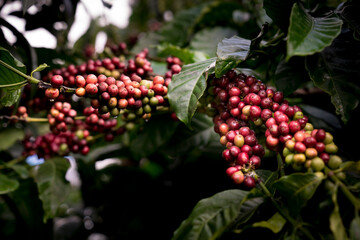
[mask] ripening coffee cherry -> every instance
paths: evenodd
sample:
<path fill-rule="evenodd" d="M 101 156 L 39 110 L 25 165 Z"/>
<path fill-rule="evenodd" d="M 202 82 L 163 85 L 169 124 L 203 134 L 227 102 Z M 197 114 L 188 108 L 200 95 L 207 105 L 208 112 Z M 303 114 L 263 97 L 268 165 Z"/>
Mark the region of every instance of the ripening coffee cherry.
<path fill-rule="evenodd" d="M 294 134 L 295 141 L 298 142 L 303 142 L 306 137 L 305 132 L 301 130 L 297 132 Z"/>
<path fill-rule="evenodd" d="M 93 74 L 89 74 L 86 78 L 86 83 L 89 84 L 94 84 L 98 83 L 98 81 L 97 77 Z"/>
<path fill-rule="evenodd" d="M 59 94 L 59 89 L 55 88 L 49 88 L 45 90 L 45 96 L 51 99 L 54 99 L 58 97 L 60 93 Z"/>
<path fill-rule="evenodd" d="M 317 156 L 318 154 L 317 150 L 314 148 L 308 148 L 305 150 L 305 154 L 308 159 L 311 159 Z"/>
<path fill-rule="evenodd" d="M 271 136 L 273 135 L 268 135 L 270 136 L 267 136 L 266 141 L 267 145 L 271 147 L 276 147 L 279 143 L 279 139 L 275 137 Z"/>
<path fill-rule="evenodd" d="M 221 144 L 225 146 L 228 142 L 228 140 L 227 140 L 225 135 L 224 135 L 220 137 L 220 144 Z"/>
<path fill-rule="evenodd" d="M 234 142 L 235 146 L 240 147 L 242 147 L 244 145 L 245 141 L 244 137 L 242 136 L 244 135 L 238 134 L 234 137 Z"/>
<path fill-rule="evenodd" d="M 306 151 L 306 147 L 304 143 L 300 142 L 296 142 L 294 146 L 294 150 L 300 153 L 304 153 Z"/>
<path fill-rule="evenodd" d="M 51 85 L 55 88 L 57 88 L 61 86 L 62 84 L 63 86 L 64 81 L 62 76 L 60 75 L 54 75 L 50 80 Z"/>
<path fill-rule="evenodd" d="M 221 125 L 220 123 L 219 130 L 220 134 L 222 135 L 226 135 L 229 131 L 229 127 L 226 123 L 222 123 Z"/>
<path fill-rule="evenodd" d="M 245 177 L 244 182 L 243 182 L 246 187 L 249 188 L 254 188 L 256 186 L 256 182 L 254 178 L 250 176 L 246 176 L 248 177 Z"/>
<path fill-rule="evenodd" d="M 75 90 L 75 94 L 80 97 L 83 97 L 86 93 L 86 92 L 85 88 L 81 87 L 79 87 Z"/>
<path fill-rule="evenodd" d="M 243 107 L 242 110 L 242 114 L 245 116 L 250 116 L 250 109 L 251 105 L 247 105 Z"/>
<path fill-rule="evenodd" d="M 296 155 L 295 153 L 293 159 L 294 163 L 304 163 L 306 161 L 306 157 L 305 154 L 301 153 L 297 153 Z"/>
<path fill-rule="evenodd" d="M 236 171 L 238 172 L 233 173 L 231 177 L 233 181 L 237 184 L 241 184 L 244 180 L 244 174 L 240 171 Z"/>
<path fill-rule="evenodd" d="M 75 83 L 77 87 L 85 87 L 86 83 L 86 81 L 84 77 L 80 75 L 77 75 L 75 78 Z"/>

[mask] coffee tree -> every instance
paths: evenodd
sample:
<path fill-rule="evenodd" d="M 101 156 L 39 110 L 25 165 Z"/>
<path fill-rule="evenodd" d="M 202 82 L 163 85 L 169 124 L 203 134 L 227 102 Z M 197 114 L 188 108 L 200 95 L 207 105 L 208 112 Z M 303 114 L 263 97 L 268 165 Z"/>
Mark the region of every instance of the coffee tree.
<path fill-rule="evenodd" d="M 26 40 L 2 18 L 0 24 L 14 32 L 20 45 L 11 46 L 5 41 L 0 50 L 1 123 L 0 146 L 2 152 L 0 171 L 1 237 L 10 239 L 29 236 L 46 239 L 86 239 L 100 233 L 102 238 L 211 239 L 226 239 L 259 238 L 265 235 L 271 239 L 360 239 L 357 137 L 359 113 L 360 65 L 359 21 L 356 15 L 360 5 L 355 1 L 264 1 L 205 2 L 179 11 L 170 22 L 159 22 L 133 43 L 132 38 L 119 40 L 112 26 L 101 27 L 94 21 L 89 32 L 79 39 L 71 53 L 65 49 L 36 49 L 36 56 L 45 62 L 36 68 L 31 53 L 34 49 L 20 42 Z M 94 53 L 92 45 L 83 46 L 103 30 L 111 36 L 103 53 Z M 141 28 L 143 9 L 134 4 L 133 24 Z M 82 184 L 70 184 L 66 175 L 72 164 Z M 51 3 L 49 9 L 45 7 L 35 15 L 22 15 L 29 25 L 34 16 L 48 12 L 59 3 Z M 23 1 L 24 14 L 33 1 Z"/>

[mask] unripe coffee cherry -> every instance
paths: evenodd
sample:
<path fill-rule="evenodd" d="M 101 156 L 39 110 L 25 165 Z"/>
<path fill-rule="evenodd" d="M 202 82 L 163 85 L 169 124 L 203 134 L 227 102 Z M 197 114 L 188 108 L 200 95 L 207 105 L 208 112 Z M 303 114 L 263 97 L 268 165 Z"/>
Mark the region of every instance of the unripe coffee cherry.
<path fill-rule="evenodd" d="M 329 160 L 328 163 L 329 168 L 330 168 L 334 170 L 339 168 L 342 162 L 342 159 L 338 156 L 336 155 L 332 155 Z"/>
<path fill-rule="evenodd" d="M 308 148 L 305 150 L 305 154 L 308 159 L 311 159 L 317 156 L 318 154 L 317 150 L 314 148 Z"/>
<path fill-rule="evenodd" d="M 333 142 L 333 137 L 330 133 L 326 132 L 325 139 L 324 138 L 324 142 L 325 146 L 327 144 L 329 144 Z"/>
<path fill-rule="evenodd" d="M 318 172 L 324 169 L 325 165 L 322 159 L 318 157 L 317 157 L 313 159 L 312 159 L 311 163 L 311 167 L 314 171 Z"/>
<path fill-rule="evenodd" d="M 332 142 L 333 143 L 327 144 L 325 146 L 325 152 L 330 153 L 328 154 L 332 154 L 337 153 L 338 149 L 338 147 Z"/>
<path fill-rule="evenodd" d="M 63 86 L 64 81 L 62 76 L 60 75 L 54 75 L 50 80 L 51 85 L 55 88 L 57 88 L 61 86 L 62 84 Z"/>
<path fill-rule="evenodd" d="M 296 153 L 298 154 L 294 154 L 293 162 L 294 161 L 296 163 L 304 163 L 306 161 L 306 157 L 305 154 L 301 153 Z"/>

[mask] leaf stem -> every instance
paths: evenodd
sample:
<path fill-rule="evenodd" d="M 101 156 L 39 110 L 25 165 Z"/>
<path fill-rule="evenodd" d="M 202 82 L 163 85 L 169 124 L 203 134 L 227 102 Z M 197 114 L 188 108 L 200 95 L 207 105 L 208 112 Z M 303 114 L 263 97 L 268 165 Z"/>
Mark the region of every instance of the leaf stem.
<path fill-rule="evenodd" d="M 285 176 L 284 165 L 282 158 L 282 157 L 279 153 L 277 156 L 278 168 L 279 173 L 280 171 L 280 175 L 281 177 Z"/>
<path fill-rule="evenodd" d="M 14 159 L 6 163 L 4 164 L 6 165 L 2 165 L 1 164 L 0 169 L 11 168 L 12 166 L 25 160 L 26 158 L 25 156 L 21 156 L 19 157 Z"/>
<path fill-rule="evenodd" d="M 288 221 L 289 221 L 292 226 L 296 229 L 298 229 L 306 235 L 309 239 L 314 240 L 315 240 L 312 236 L 310 232 L 306 229 L 302 227 L 300 223 L 294 219 L 287 213 L 283 210 L 275 200 L 270 192 L 263 182 L 260 181 L 259 184 L 262 190 L 268 198 L 270 198 L 271 201 L 274 206 L 283 217 Z"/>
<path fill-rule="evenodd" d="M 0 59 L 0 64 L 17 74 L 26 79 L 29 83 L 36 84 L 40 83 L 41 82 L 40 80 L 33 77 L 29 76 L 15 68 L 11 66 L 5 62 L 1 60 Z M 19 85 L 24 83 L 25 82 L 21 82 L 17 84 L 19 84 Z M 0 87 L 4 87 L 2 86 L 0 85 Z"/>
<path fill-rule="evenodd" d="M 347 187 L 334 173 L 334 172 L 327 167 L 325 167 L 325 173 L 338 185 L 344 194 L 353 205 L 357 213 L 360 209 L 360 200 L 353 195 Z"/>

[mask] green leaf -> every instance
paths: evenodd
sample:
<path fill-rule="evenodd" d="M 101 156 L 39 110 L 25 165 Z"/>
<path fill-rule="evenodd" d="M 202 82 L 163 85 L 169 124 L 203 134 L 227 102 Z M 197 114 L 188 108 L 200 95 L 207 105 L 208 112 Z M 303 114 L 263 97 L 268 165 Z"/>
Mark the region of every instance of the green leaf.
<path fill-rule="evenodd" d="M 304 58 L 293 58 L 288 61 L 283 60 L 278 64 L 276 69 L 274 79 L 275 77 L 275 85 L 278 90 L 283 92 L 286 97 L 291 94 L 300 87 L 307 82 L 311 80 L 310 79 L 304 67 Z"/>
<path fill-rule="evenodd" d="M 26 11 L 33 5 L 37 2 L 39 1 L 37 0 L 22 0 L 23 6 L 23 13 L 25 16 Z"/>
<path fill-rule="evenodd" d="M 53 158 L 48 160 L 44 163 L 40 165 L 36 175 L 36 181 L 39 193 L 39 197 L 43 204 L 43 208 L 45 213 L 43 219 L 45 223 L 49 218 L 52 218 L 56 216 L 58 208 L 65 200 L 70 191 L 70 186 L 65 179 L 65 175 L 70 165 L 68 160 L 64 158 Z"/>
<path fill-rule="evenodd" d="M 13 105 L 17 102 L 19 101 L 21 94 L 21 89 L 7 88 L 2 88 L 1 90 L 3 95 L 0 100 L 0 106 L 7 107 L 9 107 Z"/>
<path fill-rule="evenodd" d="M 227 59 L 235 60 L 239 60 L 244 61 L 247 57 L 249 53 L 250 49 L 251 41 L 237 36 L 233 36 L 233 37 L 224 39 L 220 42 L 218 44 L 216 53 L 219 60 L 229 60 Z"/>
<path fill-rule="evenodd" d="M 209 57 L 215 57 L 216 55 L 216 49 L 217 45 L 221 40 L 225 38 L 229 38 L 237 34 L 237 31 L 231 28 L 217 27 L 213 27 L 215 28 L 207 28 L 203 29 L 195 34 L 192 39 L 190 43 L 190 49 L 196 50 L 199 51 L 206 53 Z"/>
<path fill-rule="evenodd" d="M 158 55 L 166 57 L 167 56 L 175 56 L 179 58 L 180 60 L 186 64 L 188 64 L 200 61 L 206 60 L 208 57 L 203 53 L 198 51 L 190 50 L 187 48 L 181 48 L 177 46 L 171 44 L 165 43 L 167 44 L 162 44 L 158 46 Z"/>
<path fill-rule="evenodd" d="M 241 61 L 236 61 L 229 59 L 227 60 L 218 60 L 216 61 L 215 70 L 215 77 L 219 78 L 220 77 L 226 73 L 230 70 L 236 67 L 240 62 Z"/>
<path fill-rule="evenodd" d="M 16 180 L 8 178 L 6 175 L 2 174 L 0 174 L 0 194 L 6 194 L 15 190 L 19 187 L 19 182 Z"/>
<path fill-rule="evenodd" d="M 345 124 L 349 120 L 352 112 L 359 105 L 360 87 L 360 74 L 359 70 L 360 62 L 360 44 L 353 38 L 352 33 L 349 29 L 344 29 L 340 36 L 334 40 L 331 46 L 324 49 L 321 53 L 306 58 L 306 67 L 312 80 L 316 86 L 326 92 L 331 96 L 331 100 L 336 109 L 337 114 L 340 114 L 343 121 Z"/>
<path fill-rule="evenodd" d="M 317 188 L 320 184 L 322 182 L 322 178 L 317 177 L 314 173 L 294 173 L 293 174 L 285 176 L 281 178 L 276 182 L 273 185 L 280 193 L 282 195 L 288 199 L 288 203 L 290 211 L 293 215 L 298 214 L 303 206 L 305 206 L 307 201 L 312 198 Z"/>
<path fill-rule="evenodd" d="M 279 175 L 277 171 L 273 171 L 261 169 L 257 169 L 256 171 L 255 169 L 256 174 L 260 177 L 261 180 L 269 190 L 270 192 L 274 192 L 274 187 L 272 186 L 275 181 L 277 180 Z"/>
<path fill-rule="evenodd" d="M 350 238 L 351 240 L 355 240 L 360 239 L 360 219 L 359 217 L 355 217 L 351 222 L 350 227 Z"/>
<path fill-rule="evenodd" d="M 245 221 L 249 218 L 264 201 L 263 197 L 256 197 L 249 199 L 247 197 L 249 192 L 241 190 L 225 190 L 227 191 L 220 192 L 209 198 L 199 201 L 188 218 L 182 222 L 179 228 L 174 233 L 172 240 L 180 239 L 195 240 L 204 240 L 215 239 L 219 237 L 232 225 L 235 220 L 238 223 Z"/>
<path fill-rule="evenodd" d="M 249 54 L 250 50 L 251 41 L 237 36 L 228 39 L 224 39 L 218 44 L 217 51 L 217 57 L 215 69 L 215 77 L 221 77 L 225 73 L 231 69 L 236 67 L 240 62 L 245 60 Z"/>
<path fill-rule="evenodd" d="M 16 141 L 21 140 L 24 138 L 25 134 L 23 130 L 24 129 L 12 128 L 6 128 L 0 132 L 0 151 L 6 150 L 12 146 Z"/>
<path fill-rule="evenodd" d="M 151 61 L 149 61 L 151 62 L 151 66 L 153 70 L 154 73 L 158 75 L 166 75 L 164 74 L 168 71 L 167 66 L 168 65 L 164 62 Z"/>
<path fill-rule="evenodd" d="M 29 177 L 29 171 L 25 166 L 17 164 L 18 165 L 14 165 L 10 167 L 23 179 L 25 179 Z"/>
<path fill-rule="evenodd" d="M 358 16 L 358 10 L 360 6 L 360 2 L 358 1 L 352 1 L 348 2 L 348 1 L 341 6 L 342 7 L 335 12 L 343 19 L 343 20 L 349 24 L 354 31 L 358 34 L 360 34 L 360 20 Z"/>
<path fill-rule="evenodd" d="M 0 64 L 0 88 L 3 87 L 13 87 L 20 86 L 27 82 L 24 78 Z M 25 65 L 11 55 L 9 51 L 1 47 L 0 48 L 0 60 L 6 63 L 17 70 L 23 73 L 26 73 L 26 69 Z"/>
<path fill-rule="evenodd" d="M 189 39 L 190 34 L 192 34 L 193 30 L 197 20 L 201 17 L 201 12 L 203 11 L 204 5 L 199 6 L 195 7 L 182 11 L 175 15 L 174 19 L 163 26 L 160 30 L 161 38 L 161 42 L 167 42 L 179 46 L 183 46 Z"/>
<path fill-rule="evenodd" d="M 264 0 L 263 3 L 266 13 L 273 21 L 278 27 L 282 29 L 283 32 L 287 32 L 289 24 L 289 19 L 291 12 L 292 7 L 295 2 L 295 0 L 289 0 L 285 1 L 281 0 Z"/>
<path fill-rule="evenodd" d="M 43 70 L 48 67 L 50 67 L 45 63 L 44 63 L 40 65 L 35 69 L 31 72 L 31 77 L 33 77 L 33 75 L 35 72 L 39 72 Z"/>
<path fill-rule="evenodd" d="M 330 222 L 330 228 L 334 236 L 334 239 L 337 240 L 343 240 L 348 239 L 345 228 L 343 224 L 339 210 L 339 206 L 337 200 L 338 187 L 336 186 L 335 186 L 332 191 L 332 200 L 334 205 L 334 209 L 331 215 L 329 220 Z"/>
<path fill-rule="evenodd" d="M 253 224 L 253 227 L 258 227 L 267 228 L 271 230 L 275 234 L 281 231 L 286 222 L 286 218 L 285 220 L 277 211 L 269 220 L 265 221 L 257 222 Z"/>
<path fill-rule="evenodd" d="M 314 18 L 306 12 L 304 8 L 298 3 L 293 6 L 291 14 L 289 30 L 287 42 L 287 55 L 286 60 L 290 59 L 293 56 L 305 56 L 314 54 L 314 53 L 322 51 L 325 47 L 329 46 L 335 38 L 339 35 L 341 31 L 342 21 L 337 17 L 333 14 L 325 17 Z"/>
<path fill-rule="evenodd" d="M 170 141 L 171 145 L 169 151 L 172 156 L 177 156 L 181 155 L 185 153 L 189 153 L 193 148 L 198 148 L 204 150 L 208 145 L 213 138 L 216 138 L 218 143 L 218 135 L 214 132 L 213 128 L 214 126 L 211 118 L 204 114 L 195 113 L 191 123 L 193 130 L 191 131 L 185 127 L 178 128 L 176 133 Z"/>
<path fill-rule="evenodd" d="M 197 108 L 197 103 L 200 98 L 203 94 L 206 88 L 207 74 L 203 74 L 206 72 L 215 64 L 216 58 L 212 58 L 201 62 L 183 66 L 182 71 L 178 74 L 173 76 L 173 78 L 169 86 L 168 96 L 170 105 L 175 112 L 178 118 L 183 122 L 190 128 L 191 119 L 195 112 Z"/>
<path fill-rule="evenodd" d="M 142 157 L 148 156 L 154 153 L 170 139 L 174 133 L 179 123 L 179 122 L 172 120 L 169 116 L 160 115 L 156 117 L 152 117 L 145 127 L 142 132 L 138 133 L 135 139 L 132 140 L 130 147 L 131 151 L 133 155 L 136 159 L 140 159 Z"/>

